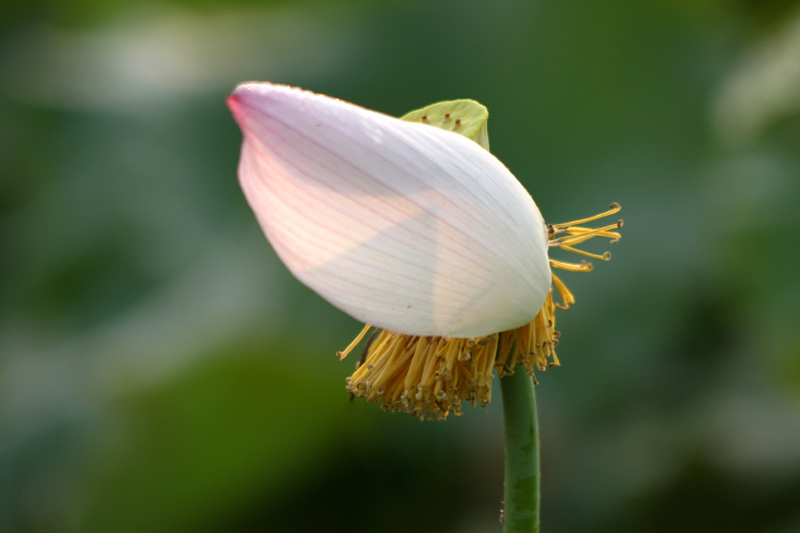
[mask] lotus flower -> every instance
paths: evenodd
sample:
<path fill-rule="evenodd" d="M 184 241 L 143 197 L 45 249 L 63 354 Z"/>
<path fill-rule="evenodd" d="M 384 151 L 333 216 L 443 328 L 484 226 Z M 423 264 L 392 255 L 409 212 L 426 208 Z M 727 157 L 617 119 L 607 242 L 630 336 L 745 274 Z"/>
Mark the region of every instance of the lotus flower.
<path fill-rule="evenodd" d="M 226 101 L 244 135 L 238 177 L 246 198 L 269 242 L 294 276 L 333 305 L 368 326 L 339 357 L 344 358 L 374 326 L 359 368 L 348 380 L 347 390 L 392 410 L 408 412 L 424 418 L 444 418 L 451 412 L 458 416 L 463 402 L 489 404 L 494 368 L 502 378 L 521 363 L 530 374 L 558 363 L 554 349 L 557 342 L 552 284 L 560 294 L 563 309 L 575 301 L 571 293 L 551 271 L 551 266 L 580 271 L 591 270 L 590 263 L 573 264 L 548 259 L 548 249 L 555 246 L 605 260 L 610 257 L 576 250 L 573 246 L 598 235 L 618 241 L 620 222 L 592 230 L 578 225 L 619 211 L 615 203 L 609 211 L 574 223 L 547 225 L 528 191 L 488 149 L 485 108 L 469 99 L 435 104 L 399 119 L 332 98 L 287 86 L 252 82 L 239 85 Z"/>

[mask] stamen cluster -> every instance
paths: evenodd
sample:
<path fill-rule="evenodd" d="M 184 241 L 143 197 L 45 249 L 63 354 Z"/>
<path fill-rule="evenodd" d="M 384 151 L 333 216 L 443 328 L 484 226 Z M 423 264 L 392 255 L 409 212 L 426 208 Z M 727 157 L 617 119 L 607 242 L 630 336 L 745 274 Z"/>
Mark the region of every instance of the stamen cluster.
<path fill-rule="evenodd" d="M 470 339 L 456 338 L 409 336 L 382 330 L 367 349 L 365 361 L 347 381 L 347 388 L 352 394 L 380 403 L 382 408 L 416 415 L 423 419 L 434 419 L 443 420 L 451 412 L 456 416 L 461 416 L 462 402 L 485 406 L 491 401 L 492 372 L 497 351 L 498 335 Z"/>

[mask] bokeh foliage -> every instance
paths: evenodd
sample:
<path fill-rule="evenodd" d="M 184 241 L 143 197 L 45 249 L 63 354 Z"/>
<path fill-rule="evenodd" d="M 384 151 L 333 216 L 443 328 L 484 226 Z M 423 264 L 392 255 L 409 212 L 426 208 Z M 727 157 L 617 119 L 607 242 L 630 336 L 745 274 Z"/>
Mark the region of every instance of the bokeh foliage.
<path fill-rule="evenodd" d="M 612 200 L 622 204 L 626 227 L 612 261 L 587 274 L 563 275 L 579 302 L 559 318 L 561 367 L 538 377 L 543 461 L 543 524 L 549 531 L 800 531 L 800 246 L 800 60 L 800 12 L 795 1 L 633 0 L 366 2 L 59 1 L 2 3 L 0 20 L 0 530 L 28 532 L 95 531 L 500 531 L 502 443 L 499 391 L 491 405 L 445 423 L 424 423 L 349 400 L 343 384 L 354 363 L 333 357 L 361 328 L 292 279 L 269 249 L 238 188 L 235 173 L 240 135 L 224 106 L 224 96 L 238 81 L 256 79 L 299 85 L 398 116 L 436 101 L 470 97 L 489 107 L 492 151 L 526 184 L 548 220 L 562 221 L 601 211 Z"/>

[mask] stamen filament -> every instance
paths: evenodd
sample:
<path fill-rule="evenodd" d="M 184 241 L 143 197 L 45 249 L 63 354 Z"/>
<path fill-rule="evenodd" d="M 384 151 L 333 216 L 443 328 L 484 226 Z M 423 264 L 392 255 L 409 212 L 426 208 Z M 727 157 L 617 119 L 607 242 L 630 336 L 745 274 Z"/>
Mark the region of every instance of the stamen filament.
<path fill-rule="evenodd" d="M 562 245 L 559 247 L 565 250 L 569 251 L 593 258 L 607 261 L 611 259 L 611 255 L 610 252 L 606 252 L 602 255 L 592 253 L 577 249 L 570 246 Z"/>
<path fill-rule="evenodd" d="M 596 220 L 616 213 L 620 211 L 621 207 L 618 203 L 614 202 L 615 203 L 610 204 L 610 208 L 608 211 L 586 218 L 565 223 L 554 224 L 553 227 L 557 228 L 561 228 L 569 226 L 573 226 Z"/>
<path fill-rule="evenodd" d="M 565 284 L 554 274 L 552 274 L 552 280 L 558 292 L 563 304 L 564 309 L 570 308 L 568 307 L 576 301 L 573 295 L 567 288 Z"/>
<path fill-rule="evenodd" d="M 612 202 L 610 210 L 588 218 L 561 224 L 552 224 L 548 226 L 549 246 L 561 248 L 567 251 L 593 258 L 608 261 L 611 257 L 610 251 L 602 254 L 597 254 L 578 249 L 573 247 L 595 237 L 604 237 L 609 238 L 611 244 L 616 244 L 621 237 L 620 232 L 610 230 L 620 229 L 623 225 L 623 220 L 619 219 L 616 223 L 597 228 L 589 228 L 578 226 L 580 224 L 593 221 L 616 213 L 621 209 L 620 205 Z M 588 271 L 592 269 L 592 265 L 584 261 L 579 265 L 550 259 L 551 266 L 570 271 Z M 557 234 L 567 234 L 556 239 Z"/>
<path fill-rule="evenodd" d="M 578 272 L 587 272 L 592 270 L 593 268 L 592 264 L 584 261 L 580 264 L 569 263 L 556 260 L 553 259 L 549 259 L 551 266 L 565 270 L 569 271 Z"/>
<path fill-rule="evenodd" d="M 571 236 L 565 236 L 555 239 L 551 239 L 551 243 L 577 238 L 576 236 L 603 236 L 620 238 L 620 233 L 607 231 L 613 229 L 619 229 L 621 220 L 618 223 L 609 225 L 601 228 L 586 228 L 578 226 L 571 226 L 564 229 L 554 230 L 554 234 L 566 233 Z"/>
<path fill-rule="evenodd" d="M 367 324 L 362 330 L 358 336 L 354 339 L 346 349 L 342 351 L 338 351 L 336 354 L 339 360 L 343 360 L 358 344 L 363 338 L 371 327 L 371 324 Z"/>
<path fill-rule="evenodd" d="M 599 232 L 587 233 L 578 235 L 561 237 L 550 241 L 550 247 L 558 247 L 562 245 L 566 245 L 570 246 L 582 243 L 595 237 L 605 237 L 611 239 L 610 243 L 615 244 L 620 240 L 621 236 L 619 233 L 614 232 L 598 231 Z"/>

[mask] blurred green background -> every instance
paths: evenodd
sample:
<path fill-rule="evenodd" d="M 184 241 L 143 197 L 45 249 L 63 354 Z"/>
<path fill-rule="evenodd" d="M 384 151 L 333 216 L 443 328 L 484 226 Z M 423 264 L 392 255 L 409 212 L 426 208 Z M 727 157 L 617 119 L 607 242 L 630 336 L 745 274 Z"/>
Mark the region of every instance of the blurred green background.
<path fill-rule="evenodd" d="M 289 2 L 185 0 L 29 1 L 0 3 L 0 532 L 498 532 L 502 493 L 502 409 L 498 388 L 493 404 L 440 424 L 382 412 L 373 404 L 349 401 L 343 385 L 354 364 L 334 357 L 362 327 L 295 281 L 270 250 L 236 183 L 240 135 L 223 102 L 239 80 L 267 80 L 297 85 L 395 115 L 444 99 L 473 98 L 489 107 L 492 149 L 530 190 L 548 221 L 559 222 L 599 212 L 613 200 L 622 204 L 626 227 L 612 261 L 587 274 L 563 274 L 579 303 L 559 317 L 561 367 L 538 376 L 543 466 L 543 529 L 550 532 L 800 531 L 800 4 L 775 0 L 506 0 Z"/>

